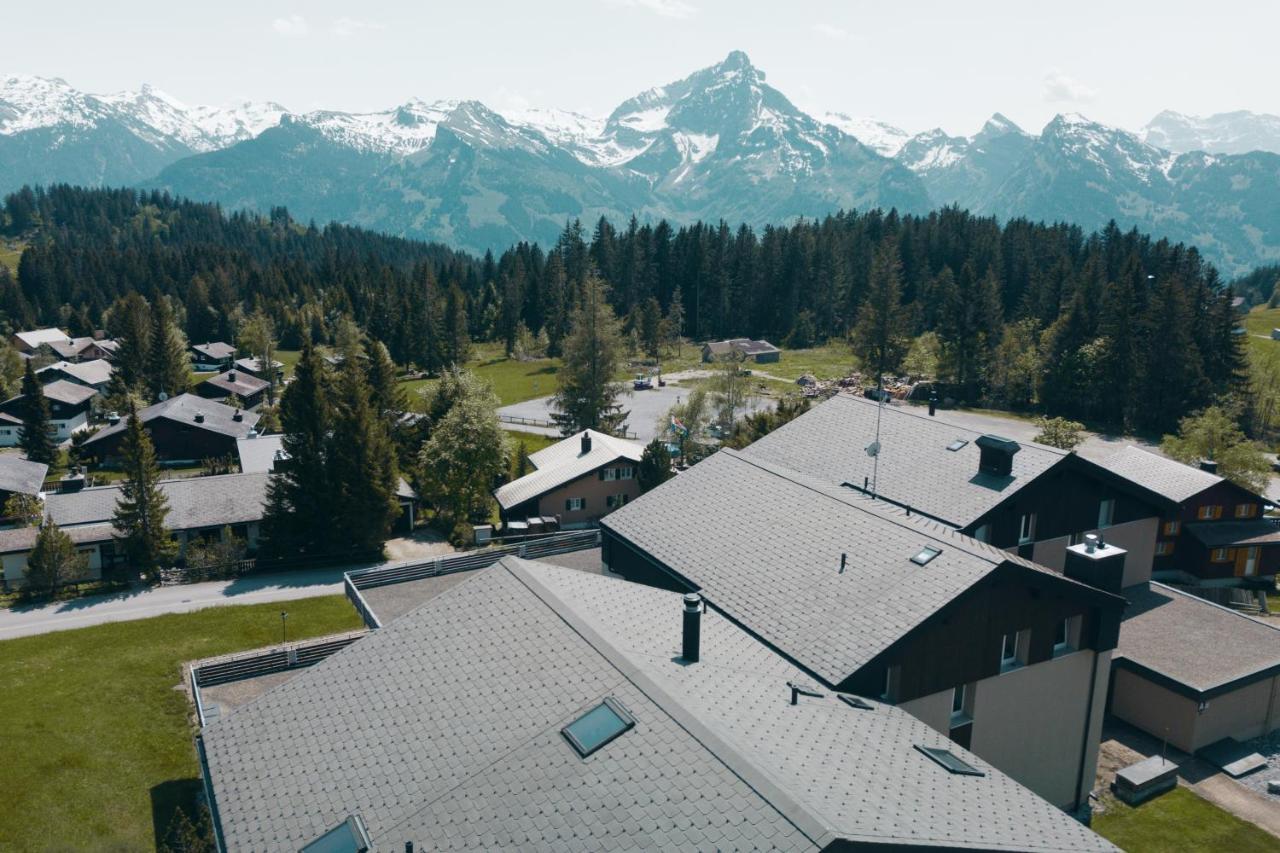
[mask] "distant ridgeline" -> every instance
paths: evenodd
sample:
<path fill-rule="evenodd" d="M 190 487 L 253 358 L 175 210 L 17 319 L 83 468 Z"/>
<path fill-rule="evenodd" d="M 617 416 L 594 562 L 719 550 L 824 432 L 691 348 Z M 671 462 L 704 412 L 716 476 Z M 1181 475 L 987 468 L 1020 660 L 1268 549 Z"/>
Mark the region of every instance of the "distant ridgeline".
<path fill-rule="evenodd" d="M 386 344 L 395 360 L 435 370 L 442 365 L 442 324 L 463 305 L 471 339 L 513 341 L 521 324 L 535 334 L 544 329 L 555 353 L 584 278 L 594 267 L 609 284 L 616 313 L 635 324 L 651 297 L 665 315 L 681 300 L 684 335 L 696 340 L 748 335 L 799 348 L 848 335 L 873 284 L 873 259 L 879 247 L 900 261 L 896 316 L 908 336 L 936 333 L 937 371 L 965 397 L 1017 408 L 1040 402 L 1049 412 L 1154 430 L 1171 430 L 1178 417 L 1237 387 L 1243 373 L 1243 345 L 1229 290 L 1196 250 L 1111 226 L 1091 235 L 1072 225 L 977 217 L 950 207 L 922 217 L 873 210 L 761 229 L 702 223 L 681 227 L 599 221 L 591 232 L 571 222 L 553 247 L 519 243 L 495 259 L 340 225 L 301 226 L 281 208 L 264 217 L 146 192 L 53 187 L 15 193 L 5 198 L 3 231 L 29 240 L 15 279 L 0 269 L 0 311 L 11 328 L 66 324 L 77 333 L 98 326 L 112 302 L 128 291 L 170 295 L 191 341 L 234 339 L 236 312 L 260 305 L 274 317 L 283 348 L 296 348 L 306 336 L 324 343 L 344 313 Z"/>

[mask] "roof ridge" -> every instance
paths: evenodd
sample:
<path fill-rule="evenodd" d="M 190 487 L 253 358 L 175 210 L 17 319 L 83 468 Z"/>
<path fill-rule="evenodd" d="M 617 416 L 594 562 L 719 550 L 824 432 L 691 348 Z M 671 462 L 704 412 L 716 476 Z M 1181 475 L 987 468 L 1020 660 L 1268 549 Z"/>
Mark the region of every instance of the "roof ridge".
<path fill-rule="evenodd" d="M 530 561 L 508 555 L 496 564 L 520 582 L 538 599 L 676 724 L 702 745 L 713 758 L 723 765 L 814 844 L 822 848 L 836 838 L 820 817 L 793 797 L 758 764 L 744 755 L 699 719 L 696 714 L 638 666 L 553 591 L 538 580 L 523 564 Z"/>
<path fill-rule="evenodd" d="M 909 406 L 897 406 L 887 402 L 886 407 L 891 411 L 929 423 L 940 424 L 956 429 L 968 432 L 978 436 L 995 434 L 956 424 L 948 420 L 926 415 Z M 1031 440 L 1009 439 L 1017 442 L 1020 447 L 1043 451 L 1053 455 L 1063 457 L 1073 455 L 1074 451 L 1068 451 Z M 846 391 L 841 391 L 832 398 L 842 400 L 860 405 L 878 405 L 875 401 L 860 397 Z"/>

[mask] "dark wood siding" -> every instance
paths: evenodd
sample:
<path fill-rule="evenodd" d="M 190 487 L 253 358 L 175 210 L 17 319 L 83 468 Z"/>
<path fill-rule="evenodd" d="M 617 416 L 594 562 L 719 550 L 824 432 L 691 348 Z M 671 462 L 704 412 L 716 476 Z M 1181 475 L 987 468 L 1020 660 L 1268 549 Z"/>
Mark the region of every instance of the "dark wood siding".
<path fill-rule="evenodd" d="M 156 448 L 157 458 L 162 461 L 204 460 L 237 455 L 236 442 L 234 437 L 204 429 L 194 424 L 179 423 L 167 418 L 157 418 L 144 425 Z M 124 437 L 124 430 L 94 443 L 88 447 L 97 459 L 110 460 L 118 458 L 120 454 L 120 445 Z"/>

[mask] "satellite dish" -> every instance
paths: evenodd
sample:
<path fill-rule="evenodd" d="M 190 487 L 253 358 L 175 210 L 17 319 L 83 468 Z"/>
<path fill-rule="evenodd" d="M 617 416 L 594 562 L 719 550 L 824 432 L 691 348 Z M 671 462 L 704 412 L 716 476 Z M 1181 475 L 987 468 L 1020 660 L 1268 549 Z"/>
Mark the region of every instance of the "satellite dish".
<path fill-rule="evenodd" d="M 866 452 L 869 457 L 876 457 L 880 450 L 880 444 L 878 441 L 874 441 L 865 448 Z"/>

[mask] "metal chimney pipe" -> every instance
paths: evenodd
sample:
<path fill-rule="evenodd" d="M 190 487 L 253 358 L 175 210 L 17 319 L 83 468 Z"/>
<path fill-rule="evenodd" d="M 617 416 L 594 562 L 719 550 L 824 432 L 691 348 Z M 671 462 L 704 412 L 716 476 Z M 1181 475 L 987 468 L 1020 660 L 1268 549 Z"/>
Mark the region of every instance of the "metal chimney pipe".
<path fill-rule="evenodd" d="M 682 658 L 686 663 L 695 663 L 699 661 L 700 649 L 700 622 L 702 607 L 702 599 L 698 593 L 689 593 L 684 596 Z"/>
<path fill-rule="evenodd" d="M 928 413 L 930 417 L 935 416 L 937 403 L 938 399 L 936 389 L 931 389 L 928 401 Z"/>

